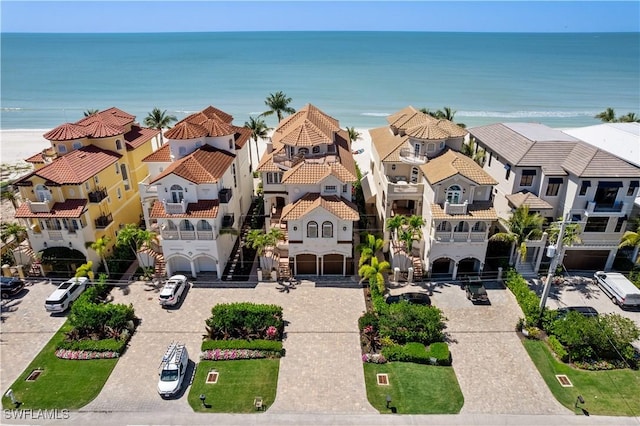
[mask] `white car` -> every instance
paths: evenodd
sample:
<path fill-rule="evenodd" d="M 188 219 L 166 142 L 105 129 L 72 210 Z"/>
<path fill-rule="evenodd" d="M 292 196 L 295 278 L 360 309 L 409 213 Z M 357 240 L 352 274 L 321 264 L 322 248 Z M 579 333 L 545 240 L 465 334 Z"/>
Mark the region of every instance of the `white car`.
<path fill-rule="evenodd" d="M 76 300 L 85 289 L 88 282 L 89 281 L 87 277 L 80 277 L 76 278 L 72 278 L 60 284 L 56 290 L 46 299 L 45 304 L 46 311 L 54 313 L 60 313 L 66 311 L 74 300 Z"/>
<path fill-rule="evenodd" d="M 184 378 L 185 377 L 189 359 L 186 347 L 183 343 L 174 342 L 169 345 L 165 354 L 162 359 L 159 370 L 158 392 L 162 398 L 169 398 L 179 392 Z"/>
<path fill-rule="evenodd" d="M 187 280 L 186 276 L 182 275 L 175 275 L 171 276 L 162 289 L 159 296 L 159 302 L 161 306 L 171 306 L 176 305 L 179 301 L 187 286 Z"/>

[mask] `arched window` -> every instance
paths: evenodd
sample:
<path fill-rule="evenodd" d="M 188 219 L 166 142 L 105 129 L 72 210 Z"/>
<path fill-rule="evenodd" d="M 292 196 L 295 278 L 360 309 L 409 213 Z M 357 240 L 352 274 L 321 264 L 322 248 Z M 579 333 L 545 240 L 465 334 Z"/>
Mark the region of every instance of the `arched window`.
<path fill-rule="evenodd" d="M 460 186 L 458 185 L 451 185 L 446 191 L 446 199 L 449 203 L 454 204 L 460 204 L 460 203 L 462 196 L 462 190 Z"/>
<path fill-rule="evenodd" d="M 193 225 L 192 224 L 189 220 L 185 219 L 180 222 L 180 230 L 183 231 L 193 231 L 194 229 Z"/>
<path fill-rule="evenodd" d="M 177 227 L 173 221 L 169 220 L 166 222 L 166 226 L 167 230 L 172 231 L 176 231 L 177 229 Z"/>
<path fill-rule="evenodd" d="M 320 153 L 320 146 L 313 146 L 312 151 L 315 155 L 316 154 Z"/>
<path fill-rule="evenodd" d="M 212 228 L 209 222 L 205 220 L 200 220 L 197 224 L 197 230 L 200 231 L 211 231 L 212 229 Z"/>
<path fill-rule="evenodd" d="M 484 222 L 478 221 L 473 225 L 472 230 L 474 232 L 482 232 L 486 231 L 486 223 Z"/>
<path fill-rule="evenodd" d="M 312 221 L 308 223 L 307 228 L 307 237 L 310 238 L 317 238 L 318 236 L 318 224 L 314 221 Z"/>
<path fill-rule="evenodd" d="M 333 224 L 328 221 L 324 221 L 322 225 L 322 237 L 325 238 L 332 238 L 333 236 Z"/>
<path fill-rule="evenodd" d="M 437 231 L 444 232 L 450 232 L 451 230 L 451 223 L 447 221 L 443 221 L 443 222 L 438 223 L 437 228 L 436 226 Z"/>
<path fill-rule="evenodd" d="M 298 153 L 304 155 L 308 154 L 309 151 L 308 148 L 303 147 L 298 150 Z"/>
<path fill-rule="evenodd" d="M 50 190 L 46 186 L 42 184 L 38 184 L 35 188 L 35 192 L 37 200 L 41 202 L 48 200 L 51 200 L 52 198 Z"/>
<path fill-rule="evenodd" d="M 468 222 L 462 221 L 461 221 L 457 223 L 454 229 L 454 232 L 468 232 L 469 230 L 469 226 Z"/>
<path fill-rule="evenodd" d="M 173 203 L 181 203 L 184 198 L 183 188 L 179 185 L 172 185 L 170 189 L 171 191 L 171 198 Z"/>

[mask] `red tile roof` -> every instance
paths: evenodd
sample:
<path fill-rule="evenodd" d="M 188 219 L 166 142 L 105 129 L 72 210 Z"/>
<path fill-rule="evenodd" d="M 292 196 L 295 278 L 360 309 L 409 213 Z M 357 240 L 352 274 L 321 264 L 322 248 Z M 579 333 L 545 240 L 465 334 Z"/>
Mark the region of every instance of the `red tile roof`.
<path fill-rule="evenodd" d="M 111 151 L 103 150 L 97 147 L 90 145 L 73 151 L 56 159 L 51 163 L 34 172 L 34 174 L 56 184 L 79 184 L 88 180 L 99 172 L 112 165 L 122 157 L 120 154 Z"/>
<path fill-rule="evenodd" d="M 87 124 L 86 128 L 87 134 L 94 138 L 102 138 L 115 136 L 120 134 L 124 134 L 125 130 L 124 127 L 111 124 L 103 120 L 96 118 L 91 122 Z"/>
<path fill-rule="evenodd" d="M 86 137 L 95 138 L 100 138 L 114 136 L 124 133 L 127 126 L 133 123 L 135 116 L 127 113 L 117 108 L 113 107 L 83 118 L 75 123 L 65 123 L 42 135 L 48 140 L 53 141 L 62 141 L 78 139 Z"/>
<path fill-rule="evenodd" d="M 88 201 L 84 199 L 69 199 L 63 202 L 55 202 L 50 212 L 44 212 L 32 213 L 28 202 L 23 203 L 16 211 L 15 216 L 17 218 L 77 218 L 81 216 Z"/>
<path fill-rule="evenodd" d="M 166 144 L 146 157 L 141 160 L 144 162 L 171 162 L 171 156 L 170 145 Z"/>
<path fill-rule="evenodd" d="M 180 140 L 189 139 L 193 139 L 201 137 L 207 136 L 208 132 L 206 128 L 201 125 L 188 122 L 183 120 L 177 124 L 172 128 L 166 132 L 165 132 L 164 136 L 169 139 Z"/>
<path fill-rule="evenodd" d="M 317 208 L 322 208 L 328 212 L 343 220 L 356 221 L 360 219 L 357 207 L 355 204 L 341 197 L 335 196 L 323 196 L 318 193 L 308 193 L 292 204 L 289 204 L 283 208 L 281 219 L 286 221 L 299 219 Z"/>
<path fill-rule="evenodd" d="M 144 128 L 134 125 L 129 132 L 127 132 L 124 136 L 128 150 L 136 149 L 137 148 L 160 133 L 158 129 Z"/>
<path fill-rule="evenodd" d="M 186 213 L 180 214 L 167 214 L 162 202 L 158 200 L 155 201 L 150 213 L 150 218 L 216 218 L 219 210 L 219 200 L 201 200 L 196 203 L 188 203 Z"/>
<path fill-rule="evenodd" d="M 161 173 L 153 179 L 152 184 L 171 174 L 179 176 L 196 184 L 217 182 L 231 165 L 235 157 L 235 155 L 208 145 L 204 145 L 192 153 L 174 162 Z"/>
<path fill-rule="evenodd" d="M 84 127 L 76 124 L 70 123 L 65 123 L 44 134 L 43 137 L 51 141 L 61 141 L 79 139 L 87 136 L 87 129 Z"/>

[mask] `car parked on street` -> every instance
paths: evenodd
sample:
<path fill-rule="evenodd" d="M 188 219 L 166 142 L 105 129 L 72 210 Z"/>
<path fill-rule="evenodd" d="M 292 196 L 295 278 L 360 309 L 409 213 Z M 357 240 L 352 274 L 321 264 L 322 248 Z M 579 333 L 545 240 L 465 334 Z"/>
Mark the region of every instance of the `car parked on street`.
<path fill-rule="evenodd" d="M 384 300 L 389 304 L 394 303 L 398 303 L 404 301 L 413 304 L 425 305 L 430 306 L 431 304 L 431 299 L 427 294 L 418 292 L 409 292 L 396 295 L 390 295 Z"/>
<path fill-rule="evenodd" d="M 23 290 L 25 286 L 25 282 L 19 278 L 13 277 L 0 277 L 1 287 L 1 298 L 5 299 L 13 297 L 19 293 Z"/>
<path fill-rule="evenodd" d="M 182 275 L 172 275 L 169 279 L 165 284 L 162 289 L 159 296 L 159 302 L 161 306 L 173 306 L 179 303 L 180 299 L 184 292 L 187 286 L 187 280 L 186 276 Z"/>
<path fill-rule="evenodd" d="M 66 311 L 70 306 L 80 295 L 84 291 L 89 280 L 87 277 L 74 277 L 62 283 L 58 287 L 45 301 L 45 308 L 48 312 L 55 313 L 60 313 Z"/>

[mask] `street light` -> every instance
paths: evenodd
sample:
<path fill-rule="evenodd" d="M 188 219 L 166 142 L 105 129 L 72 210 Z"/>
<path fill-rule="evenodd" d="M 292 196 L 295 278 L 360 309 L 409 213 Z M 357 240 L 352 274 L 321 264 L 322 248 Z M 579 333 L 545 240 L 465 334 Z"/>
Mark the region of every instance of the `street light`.
<path fill-rule="evenodd" d="M 390 395 L 388 393 L 386 396 L 386 408 L 390 408 L 390 406 L 392 399 Z"/>

